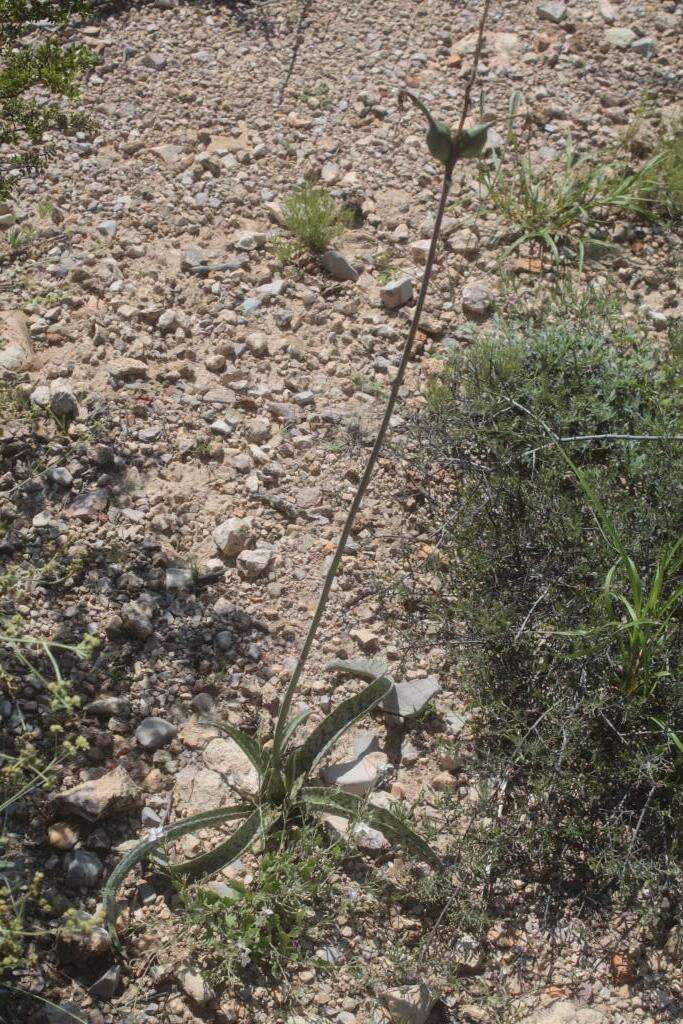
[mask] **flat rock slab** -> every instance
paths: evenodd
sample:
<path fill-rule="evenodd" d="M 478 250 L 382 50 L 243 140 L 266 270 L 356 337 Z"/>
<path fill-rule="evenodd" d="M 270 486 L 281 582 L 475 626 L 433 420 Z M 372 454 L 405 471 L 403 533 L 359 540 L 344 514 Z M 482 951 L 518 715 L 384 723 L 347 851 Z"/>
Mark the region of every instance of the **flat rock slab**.
<path fill-rule="evenodd" d="M 327 672 L 334 672 L 345 676 L 357 678 L 370 682 L 385 674 L 387 669 L 386 662 L 380 659 L 334 659 L 327 664 L 326 668 Z"/>
<path fill-rule="evenodd" d="M 139 795 L 139 789 L 125 770 L 119 767 L 95 780 L 90 780 L 62 793 L 53 796 L 51 802 L 61 812 L 75 815 L 90 821 L 96 821 L 127 809 L 136 803 Z"/>
<path fill-rule="evenodd" d="M 427 677 L 422 679 L 409 680 L 396 684 L 383 700 L 382 705 L 383 710 L 389 714 L 400 717 L 412 717 L 421 713 L 431 699 L 440 692 L 441 687 L 437 680 L 432 677 Z"/>

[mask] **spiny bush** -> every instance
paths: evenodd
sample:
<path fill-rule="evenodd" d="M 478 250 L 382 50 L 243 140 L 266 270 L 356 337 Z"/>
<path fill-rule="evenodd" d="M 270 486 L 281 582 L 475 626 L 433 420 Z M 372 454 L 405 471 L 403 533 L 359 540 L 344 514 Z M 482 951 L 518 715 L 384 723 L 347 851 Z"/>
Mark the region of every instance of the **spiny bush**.
<path fill-rule="evenodd" d="M 13 171 L 28 173 L 36 169 L 47 154 L 42 140 L 45 133 L 53 130 L 70 131 L 82 123 L 82 118 L 69 112 L 58 99 L 73 100 L 77 95 L 76 81 L 80 73 L 93 64 L 93 55 L 83 47 L 64 46 L 56 35 L 34 44 L 25 40 L 37 22 L 48 21 L 59 27 L 65 26 L 74 15 L 86 13 L 87 6 L 84 0 L 0 0 L 0 24 L 2 28 L 2 39 L 0 43 L 0 146 L 8 156 L 2 156 L 0 166 L 0 199 L 7 199 L 13 187 Z"/>
<path fill-rule="evenodd" d="M 492 337 L 451 358 L 417 429 L 415 466 L 423 527 L 431 527 L 435 540 L 425 565 L 406 552 L 407 578 L 395 594 L 405 615 L 426 625 L 430 644 L 442 641 L 472 706 L 475 772 L 482 803 L 465 843 L 489 876 L 499 879 L 499 892 L 519 877 L 557 898 L 579 893 L 589 902 L 616 891 L 630 898 L 648 886 L 651 906 L 663 892 L 680 896 L 680 823 L 683 812 L 683 676 L 682 672 L 683 570 L 680 537 L 683 518 L 683 394 L 679 369 L 665 353 L 655 353 L 625 328 L 610 331 L 596 319 L 554 323 L 547 314 L 544 327 L 498 326 Z M 638 435 L 637 441 L 603 435 Z"/>

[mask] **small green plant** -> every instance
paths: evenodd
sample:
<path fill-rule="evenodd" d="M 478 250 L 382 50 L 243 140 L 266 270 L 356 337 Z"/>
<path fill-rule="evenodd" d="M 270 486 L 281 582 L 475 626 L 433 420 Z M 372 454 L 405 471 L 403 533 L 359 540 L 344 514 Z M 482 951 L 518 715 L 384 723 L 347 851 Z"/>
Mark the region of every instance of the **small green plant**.
<path fill-rule="evenodd" d="M 33 94 L 38 87 L 54 97 L 72 100 L 77 96 L 76 82 L 79 75 L 94 63 L 93 55 L 83 47 L 63 46 L 57 34 L 36 45 L 26 44 L 22 39 L 36 23 L 48 21 L 61 28 L 75 15 L 84 13 L 87 7 L 83 0 L 0 0 L 0 23 L 2 27 L 2 39 L 0 51 L 0 147 L 4 153 L 0 167 L 0 199 L 6 199 L 12 190 L 12 170 L 27 173 L 37 169 L 46 156 L 42 138 L 46 132 L 57 130 L 64 132 L 72 130 L 84 120 L 70 113 L 58 102 L 43 102 Z"/>
<path fill-rule="evenodd" d="M 8 230 L 6 237 L 8 246 L 12 252 L 16 252 L 27 246 L 35 236 L 35 231 L 27 227 L 15 227 Z"/>
<path fill-rule="evenodd" d="M 341 209 L 328 191 L 306 184 L 290 195 L 283 204 L 283 221 L 287 229 L 296 241 L 299 250 L 304 249 L 316 255 L 322 254 L 338 236 L 342 234 L 349 224 L 349 217 Z"/>
<path fill-rule="evenodd" d="M 392 254 L 388 252 L 382 252 L 375 258 L 375 265 L 377 269 L 377 276 L 378 280 L 381 284 L 385 284 L 394 279 L 397 275 L 397 269 L 392 257 Z"/>
<path fill-rule="evenodd" d="M 632 170 L 623 159 L 599 163 L 595 156 L 578 156 L 570 134 L 566 139 L 562 160 L 542 167 L 537 166 L 512 126 L 517 107 L 513 102 L 507 149 L 502 157 L 494 153 L 489 163 L 480 165 L 480 182 L 485 198 L 509 226 L 514 238 L 508 250 L 512 252 L 527 244 L 549 251 L 555 260 L 559 262 L 561 246 L 567 246 L 577 251 L 582 267 L 588 247 L 608 249 L 608 244 L 601 235 L 608 215 L 615 212 L 653 219 L 656 215 L 654 182 L 664 162 L 664 152 L 655 153 L 638 170 Z"/>
<path fill-rule="evenodd" d="M 310 946 L 313 930 L 319 943 L 330 913 L 334 890 L 334 876 L 343 856 L 343 850 L 339 843 L 330 844 L 314 827 L 304 826 L 285 839 L 284 835 L 261 854 L 253 881 L 248 887 L 233 879 L 224 895 L 204 886 L 179 886 L 180 897 L 191 931 L 194 946 L 198 955 L 209 960 L 212 980 L 222 984 L 234 985 L 249 972 L 269 973 L 278 980 L 284 978 L 291 967 L 311 959 Z"/>
<path fill-rule="evenodd" d="M 114 929 L 116 892 L 131 869 L 161 845 L 185 835 L 240 819 L 245 819 L 231 837 L 209 852 L 169 868 L 173 877 L 192 879 L 221 870 L 258 841 L 265 842 L 271 833 L 288 829 L 294 822 L 312 820 L 326 812 L 348 819 L 359 817 L 394 841 L 406 845 L 429 863 L 439 860 L 424 841 L 389 811 L 369 805 L 356 796 L 308 784 L 308 777 L 334 744 L 353 724 L 379 704 L 391 690 L 393 681 L 382 675 L 356 695 L 344 701 L 297 747 L 292 744 L 293 737 L 311 714 L 307 710 L 288 719 L 294 689 L 290 686 L 283 700 L 271 747 L 262 746 L 255 738 L 224 722 L 214 721 L 214 725 L 237 743 L 259 773 L 259 791 L 253 805 L 238 805 L 197 814 L 159 830 L 128 853 L 113 871 L 103 893 L 108 923 L 114 941 L 118 943 Z"/>

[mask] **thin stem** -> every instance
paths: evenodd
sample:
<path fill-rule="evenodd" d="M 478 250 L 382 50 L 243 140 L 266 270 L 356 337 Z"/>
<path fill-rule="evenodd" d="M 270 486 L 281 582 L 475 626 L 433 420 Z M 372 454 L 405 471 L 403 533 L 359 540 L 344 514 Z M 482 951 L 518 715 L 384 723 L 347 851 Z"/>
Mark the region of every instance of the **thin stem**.
<path fill-rule="evenodd" d="M 444 173 L 441 195 L 438 208 L 427 261 L 418 298 L 409 332 L 403 350 L 397 373 L 392 385 L 384 414 L 362 477 L 348 512 L 331 562 L 325 577 L 321 593 L 298 660 L 282 702 L 275 733 L 275 746 L 279 746 L 290 709 L 296 687 L 300 679 L 325 610 L 331 589 L 355 520 L 379 457 L 412 351 L 423 309 L 432 273 L 441 226 L 452 181 L 452 166 L 446 166 Z"/>
<path fill-rule="evenodd" d="M 573 442 L 606 441 L 647 442 L 683 442 L 683 435 L 677 434 L 649 435 L 621 434 L 610 433 L 606 434 L 577 435 L 573 436 L 558 436 L 555 441 L 527 451 L 524 455 L 533 455 L 538 452 L 554 446 L 556 442 L 567 443 Z"/>
<path fill-rule="evenodd" d="M 334 580 L 338 572 L 341 560 L 355 520 L 380 454 L 412 351 L 433 270 L 443 217 L 452 182 L 453 171 L 456 158 L 451 158 L 445 165 L 441 193 L 425 269 L 413 317 L 396 376 L 392 385 L 384 414 L 361 480 L 359 484 L 348 512 L 313 615 L 301 652 L 282 701 L 275 729 L 273 748 L 273 758 L 276 762 L 283 743 L 283 735 L 295 692 L 308 658 L 327 604 Z M 472 69 L 465 89 L 458 132 L 462 130 L 469 110 L 471 95 L 483 46 L 484 34 L 491 0 L 484 0 Z"/>

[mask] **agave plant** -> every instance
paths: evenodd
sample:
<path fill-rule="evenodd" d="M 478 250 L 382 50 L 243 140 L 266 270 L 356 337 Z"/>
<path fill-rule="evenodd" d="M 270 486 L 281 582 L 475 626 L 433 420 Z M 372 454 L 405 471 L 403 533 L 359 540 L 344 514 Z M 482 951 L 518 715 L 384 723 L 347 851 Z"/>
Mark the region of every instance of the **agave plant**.
<path fill-rule="evenodd" d="M 272 747 L 268 749 L 242 730 L 221 721 L 211 721 L 238 745 L 258 772 L 259 786 L 253 803 L 230 806 L 196 814 L 158 829 L 124 856 L 110 876 L 103 893 L 107 924 L 115 944 L 116 893 L 130 871 L 162 845 L 199 830 L 222 826 L 227 822 L 243 820 L 230 837 L 209 851 L 189 860 L 166 867 L 172 875 L 190 880 L 216 872 L 231 863 L 258 841 L 291 823 L 328 813 L 350 820 L 359 818 L 385 835 L 388 839 L 411 849 L 423 860 L 436 865 L 438 857 L 426 842 L 390 811 L 376 807 L 351 794 L 308 783 L 312 772 L 337 741 L 359 718 L 368 713 L 386 697 L 394 684 L 389 677 L 379 676 L 358 694 L 344 701 L 315 728 L 299 746 L 294 743 L 294 736 L 311 714 L 304 711 L 283 722 L 284 703 Z"/>

